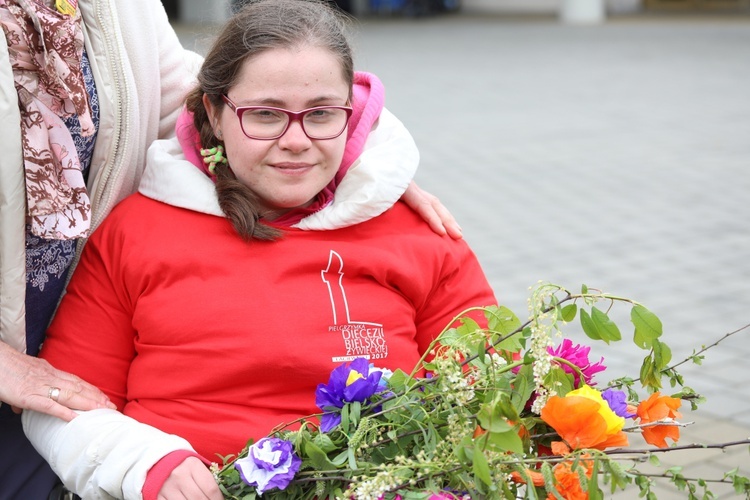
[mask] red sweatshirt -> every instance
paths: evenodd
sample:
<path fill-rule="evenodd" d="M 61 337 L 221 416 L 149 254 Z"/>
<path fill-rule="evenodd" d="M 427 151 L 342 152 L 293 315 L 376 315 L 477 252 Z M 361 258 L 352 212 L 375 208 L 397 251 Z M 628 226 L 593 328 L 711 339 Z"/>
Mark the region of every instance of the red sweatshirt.
<path fill-rule="evenodd" d="M 423 220 L 401 202 L 375 219 L 346 228 L 327 231 L 284 230 L 284 238 L 273 242 L 241 241 L 227 219 L 166 205 L 135 194 L 120 204 L 90 238 L 40 355 L 55 367 L 74 373 L 103 389 L 126 415 L 187 439 L 206 458 L 237 453 L 250 437 L 260 438 L 277 425 L 318 411 L 314 403 L 316 384 L 327 382 L 331 369 L 358 356 L 368 357 L 376 366 L 410 371 L 433 338 L 464 308 L 497 303 L 473 252 L 464 241 L 435 235 Z"/>

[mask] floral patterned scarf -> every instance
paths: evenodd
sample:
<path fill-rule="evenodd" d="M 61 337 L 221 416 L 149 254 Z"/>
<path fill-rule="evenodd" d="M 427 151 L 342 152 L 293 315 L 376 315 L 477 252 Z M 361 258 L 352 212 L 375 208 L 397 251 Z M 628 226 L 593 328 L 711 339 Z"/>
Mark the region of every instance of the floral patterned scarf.
<path fill-rule="evenodd" d="M 81 69 L 83 38 L 78 9 L 71 15 L 63 14 L 49 7 L 41 0 L 0 0 L 0 21 L 8 43 L 9 53 L 19 100 L 28 212 L 32 232 L 42 238 L 67 240 L 87 236 L 90 228 L 90 203 L 75 145 L 63 119 L 72 116 L 78 116 L 83 136 L 91 136 L 95 131 Z"/>

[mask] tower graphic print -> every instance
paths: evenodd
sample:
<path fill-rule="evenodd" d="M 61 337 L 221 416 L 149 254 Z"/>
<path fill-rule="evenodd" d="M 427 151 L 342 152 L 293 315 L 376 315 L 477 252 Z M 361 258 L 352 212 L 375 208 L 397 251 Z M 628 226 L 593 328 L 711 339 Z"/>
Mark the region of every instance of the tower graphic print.
<path fill-rule="evenodd" d="M 343 343 L 343 352 L 339 355 L 332 358 L 333 363 L 347 361 L 360 357 L 368 359 L 381 359 L 386 357 L 388 351 L 383 326 L 379 323 L 352 320 L 344 284 L 345 284 L 344 262 L 342 257 L 336 251 L 330 250 L 327 266 L 321 272 L 322 281 L 327 287 L 331 304 L 333 324 L 328 327 L 329 332 L 338 332 L 341 336 Z"/>

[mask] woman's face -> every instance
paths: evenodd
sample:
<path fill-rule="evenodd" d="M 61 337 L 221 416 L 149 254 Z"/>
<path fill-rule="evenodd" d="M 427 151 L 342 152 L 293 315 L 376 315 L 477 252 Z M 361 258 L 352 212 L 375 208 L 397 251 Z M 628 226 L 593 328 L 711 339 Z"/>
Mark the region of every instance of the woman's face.
<path fill-rule="evenodd" d="M 341 163 L 346 143 L 346 130 L 335 139 L 311 140 L 305 135 L 299 121 L 293 121 L 282 137 L 272 140 L 251 139 L 245 136 L 235 112 L 226 105 L 217 113 L 204 98 L 210 116 L 214 117 L 214 131 L 220 133 L 229 163 L 237 179 L 255 192 L 267 209 L 277 212 L 277 216 L 291 209 L 309 205 L 320 191 L 332 180 Z M 298 111 L 318 106 L 347 106 L 350 89 L 344 78 L 339 60 L 328 49 L 306 46 L 293 49 L 272 49 L 255 56 L 244 62 L 236 85 L 229 90 L 226 96 L 237 106 L 266 106 Z"/>

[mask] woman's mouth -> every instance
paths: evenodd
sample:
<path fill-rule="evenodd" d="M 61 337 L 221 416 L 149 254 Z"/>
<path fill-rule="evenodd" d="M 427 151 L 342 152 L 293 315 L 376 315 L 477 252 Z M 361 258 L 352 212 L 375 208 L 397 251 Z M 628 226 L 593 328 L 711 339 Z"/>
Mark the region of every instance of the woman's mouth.
<path fill-rule="evenodd" d="M 305 173 L 314 167 L 313 164 L 297 162 L 283 162 L 281 163 L 271 164 L 270 166 L 280 172 L 284 174 L 291 175 L 299 175 Z"/>

